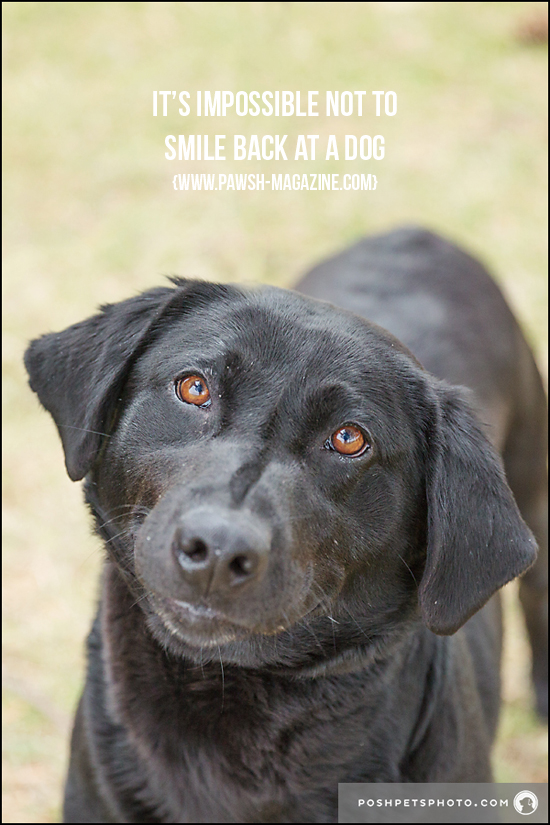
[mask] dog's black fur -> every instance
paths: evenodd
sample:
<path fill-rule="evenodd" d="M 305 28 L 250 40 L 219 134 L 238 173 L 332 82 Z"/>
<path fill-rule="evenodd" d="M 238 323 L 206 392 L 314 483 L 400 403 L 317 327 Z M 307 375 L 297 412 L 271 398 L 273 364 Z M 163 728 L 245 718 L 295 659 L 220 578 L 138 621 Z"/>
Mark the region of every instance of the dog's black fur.
<path fill-rule="evenodd" d="M 75 722 L 65 804 L 67 822 L 336 822 L 338 782 L 487 782 L 499 704 L 500 612 L 495 590 L 530 567 L 520 587 L 534 653 L 534 673 L 541 711 L 544 693 L 544 563 L 527 524 L 543 544 L 546 488 L 545 398 L 532 355 L 500 292 L 479 263 L 452 245 L 424 231 L 409 229 L 366 240 L 309 272 L 298 288 L 312 298 L 276 288 L 250 289 L 185 280 L 104 308 L 98 316 L 32 342 L 25 358 L 32 387 L 59 427 L 70 478 L 85 480 L 86 497 L 107 550 L 99 611 L 88 641 L 88 677 Z M 369 447 L 356 457 L 338 453 L 330 436 L 345 424 L 360 428 Z M 175 391 L 179 378 L 199 374 L 211 392 L 209 407 L 183 402 Z"/>

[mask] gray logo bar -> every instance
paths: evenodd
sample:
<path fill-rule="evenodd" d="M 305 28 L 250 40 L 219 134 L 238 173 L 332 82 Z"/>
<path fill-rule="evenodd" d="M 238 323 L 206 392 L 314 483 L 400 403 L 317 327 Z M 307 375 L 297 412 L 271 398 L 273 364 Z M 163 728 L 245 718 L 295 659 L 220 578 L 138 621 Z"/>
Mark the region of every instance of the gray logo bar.
<path fill-rule="evenodd" d="M 543 783 L 504 783 L 500 784 L 482 783 L 365 783 L 349 784 L 339 784 L 339 823 L 348 823 L 548 823 L 548 785 Z"/>

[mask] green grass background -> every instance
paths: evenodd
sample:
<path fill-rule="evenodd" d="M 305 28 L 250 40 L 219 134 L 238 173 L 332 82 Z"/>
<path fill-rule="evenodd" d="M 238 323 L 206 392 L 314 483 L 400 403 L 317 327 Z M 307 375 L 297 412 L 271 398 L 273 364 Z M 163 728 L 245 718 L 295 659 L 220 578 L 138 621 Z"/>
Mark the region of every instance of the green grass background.
<path fill-rule="evenodd" d="M 546 372 L 546 46 L 528 34 L 544 28 L 545 3 L 3 3 L 4 71 L 4 761 L 4 822 L 52 822 L 58 818 L 71 715 L 83 680 L 83 642 L 93 610 L 102 550 L 90 531 L 79 488 L 67 479 L 54 426 L 27 388 L 21 358 L 27 339 L 83 319 L 100 303 L 118 300 L 161 282 L 170 273 L 217 280 L 256 281 L 291 286 L 308 265 L 364 234 L 411 222 L 426 225 L 467 246 L 490 266 L 512 303 L 542 367 Z M 152 118 L 153 89 L 266 90 L 328 90 L 392 90 L 398 92 L 398 114 L 392 118 L 317 118 L 315 122 L 292 118 Z M 170 163 L 163 158 L 165 134 L 288 134 L 291 146 L 296 133 L 385 135 L 386 159 L 380 162 Z M 499 781 L 546 780 L 546 733 L 531 713 L 526 646 L 513 592 L 506 593 L 508 634 L 504 671 L 505 704 L 494 766 Z M 376 172 L 379 182 L 377 192 L 174 192 L 170 178 L 178 172 Z"/>

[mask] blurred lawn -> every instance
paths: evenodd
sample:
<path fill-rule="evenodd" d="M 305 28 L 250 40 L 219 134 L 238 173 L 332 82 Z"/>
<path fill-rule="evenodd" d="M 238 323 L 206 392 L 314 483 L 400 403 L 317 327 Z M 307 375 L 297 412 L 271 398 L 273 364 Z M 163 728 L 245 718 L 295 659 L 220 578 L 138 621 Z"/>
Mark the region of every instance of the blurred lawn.
<path fill-rule="evenodd" d="M 43 332 L 61 328 L 90 314 L 99 303 L 121 299 L 162 281 L 163 273 L 291 285 L 308 265 L 364 233 L 412 222 L 427 225 L 466 245 L 488 263 L 511 300 L 544 370 L 546 366 L 546 48 L 528 33 L 544 27 L 545 3 L 3 3 L 4 71 L 4 583 L 4 822 L 52 822 L 58 817 L 70 719 L 83 679 L 83 643 L 93 610 L 102 550 L 91 535 L 79 488 L 67 479 L 55 428 L 27 388 L 20 359 L 27 340 Z M 320 118 L 306 131 L 321 134 L 384 134 L 387 158 L 373 169 L 380 181 L 377 192 L 173 192 L 170 178 L 185 165 L 164 160 L 164 136 L 169 133 L 288 133 L 288 144 L 304 127 L 299 119 L 228 118 L 218 121 L 151 117 L 152 89 L 223 90 L 395 90 L 400 106 L 396 118 Z M 515 599 L 507 593 L 508 645 L 505 664 L 505 705 L 494 765 L 499 781 L 546 780 L 546 732 L 531 715 L 525 641 Z M 357 163 L 235 163 L 187 163 L 188 172 L 362 172 Z"/>

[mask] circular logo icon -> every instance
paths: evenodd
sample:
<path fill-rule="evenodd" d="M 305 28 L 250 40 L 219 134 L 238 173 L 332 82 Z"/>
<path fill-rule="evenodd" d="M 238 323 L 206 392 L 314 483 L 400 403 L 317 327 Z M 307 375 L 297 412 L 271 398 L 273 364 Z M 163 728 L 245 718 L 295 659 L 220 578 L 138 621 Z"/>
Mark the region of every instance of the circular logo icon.
<path fill-rule="evenodd" d="M 538 797 L 531 791 L 525 790 L 516 794 L 513 801 L 514 808 L 520 815 L 529 815 L 534 813 L 538 807 Z"/>

